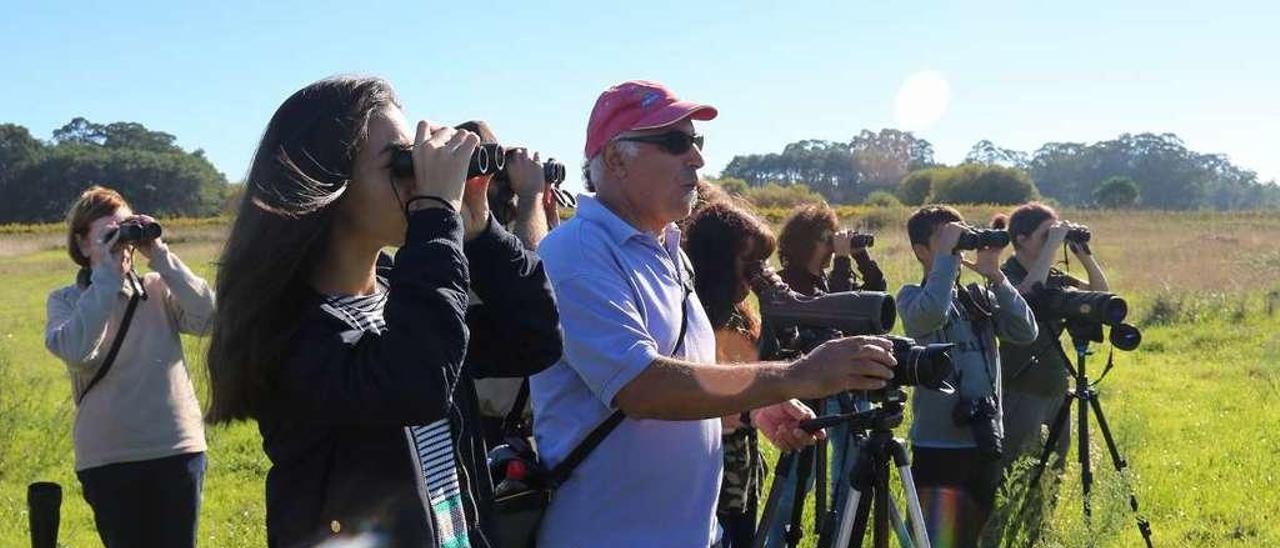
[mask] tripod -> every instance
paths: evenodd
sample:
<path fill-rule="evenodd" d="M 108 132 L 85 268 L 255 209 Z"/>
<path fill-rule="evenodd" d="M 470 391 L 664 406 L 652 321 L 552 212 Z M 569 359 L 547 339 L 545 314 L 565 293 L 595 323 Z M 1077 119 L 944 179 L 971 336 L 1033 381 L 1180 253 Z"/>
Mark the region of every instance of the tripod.
<path fill-rule="evenodd" d="M 866 411 L 825 416 L 800 423 L 802 429 L 812 431 L 846 422 L 854 432 L 870 431 L 866 434 L 852 434 L 845 442 L 857 441 L 858 458 L 849 475 L 848 492 L 842 509 L 823 512 L 820 505 L 815 513 L 819 526 L 818 547 L 823 548 L 839 548 L 862 545 L 869 519 L 872 518 L 873 541 L 875 548 L 888 548 L 890 521 L 902 545 L 929 548 L 929 543 L 906 452 L 900 440 L 894 438 L 892 429 L 901 424 L 903 417 L 902 392 L 895 390 L 881 407 Z M 775 470 L 775 476 L 754 545 L 758 548 L 764 545 L 767 527 L 778 510 L 781 486 L 789 476 L 792 463 L 804 457 L 795 451 L 782 455 Z M 891 500 L 889 481 L 890 461 L 898 468 L 915 543 Z M 792 546 L 800 541 L 795 519 L 787 543 Z M 801 507 L 803 499 L 798 496 L 793 509 Z M 804 478 L 802 473 L 797 484 L 802 486 Z M 802 462 L 798 470 L 806 469 Z"/>
<path fill-rule="evenodd" d="M 1044 447 L 1032 475 L 1030 485 L 1037 486 L 1057 442 L 1068 421 L 1073 400 L 1079 400 L 1078 415 L 1078 460 L 1080 464 L 1084 515 L 1087 527 L 1092 511 L 1090 498 L 1093 480 L 1090 455 L 1088 411 L 1092 408 L 1104 438 L 1114 467 L 1124 480 L 1128 493 L 1130 507 L 1136 516 L 1138 528 L 1148 548 L 1152 547 L 1150 523 L 1141 515 L 1137 499 L 1126 473 L 1128 464 L 1120 454 L 1105 418 L 1097 392 L 1090 383 L 1086 373 L 1086 356 L 1091 353 L 1089 347 L 1091 336 L 1072 330 L 1071 336 L 1077 355 L 1077 365 L 1074 369 L 1069 363 L 1065 364 L 1075 383 L 1074 390 L 1066 393 L 1054 420 Z M 1095 340 L 1101 340 L 1100 332 Z"/>

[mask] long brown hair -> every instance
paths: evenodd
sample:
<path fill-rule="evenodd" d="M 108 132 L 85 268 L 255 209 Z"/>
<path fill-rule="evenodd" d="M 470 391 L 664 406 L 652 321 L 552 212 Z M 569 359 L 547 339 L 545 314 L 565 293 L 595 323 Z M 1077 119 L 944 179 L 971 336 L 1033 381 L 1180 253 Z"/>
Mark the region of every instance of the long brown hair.
<path fill-rule="evenodd" d="M 369 119 L 377 109 L 400 104 L 389 82 L 377 78 L 335 77 L 310 84 L 285 100 L 272 117 L 255 154 L 236 217 L 218 265 L 216 290 L 218 301 L 208 355 L 212 402 L 207 417 L 212 423 L 259 417 L 269 399 L 271 371 L 284 357 L 310 293 L 308 279 L 326 249 L 336 203 L 349 185 L 357 152 L 365 141 Z"/>
<path fill-rule="evenodd" d="M 751 251 L 747 263 L 766 260 L 776 250 L 776 240 L 769 226 L 750 211 L 750 206 L 724 196 L 707 203 L 695 211 L 684 225 L 683 246 L 693 265 L 695 273 L 695 289 L 714 329 L 720 329 L 726 326 L 734 312 L 738 312 L 747 323 L 746 328 L 754 335 L 758 335 L 759 318 L 746 304 L 746 300 L 736 300 L 735 290 L 746 280 L 740 280 L 735 261 L 740 253 Z"/>

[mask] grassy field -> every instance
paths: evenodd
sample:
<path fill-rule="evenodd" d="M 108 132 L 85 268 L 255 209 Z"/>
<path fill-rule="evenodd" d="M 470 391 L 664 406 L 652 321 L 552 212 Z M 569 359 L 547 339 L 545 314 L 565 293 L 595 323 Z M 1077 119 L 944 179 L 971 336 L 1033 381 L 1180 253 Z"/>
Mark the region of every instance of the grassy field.
<path fill-rule="evenodd" d="M 1280 523 L 1272 519 L 1280 509 L 1280 397 L 1280 212 L 1231 214 L 1082 211 L 1068 216 L 1094 228 L 1095 249 L 1117 290 L 1129 297 L 1146 339 L 1139 351 L 1117 355 L 1117 366 L 1100 388 L 1107 416 L 1130 467 L 1130 476 L 1159 546 L 1280 546 Z M 0 227 L 0 438 L 0 546 L 26 545 L 25 485 L 36 480 L 58 481 L 65 487 L 61 541 L 68 546 L 98 546 L 91 515 L 74 476 L 70 432 L 74 410 L 63 366 L 43 349 L 44 301 L 49 290 L 70 283 L 75 273 L 61 246 L 61 227 Z M 263 546 L 263 481 L 267 466 L 254 425 L 208 429 L 210 451 L 199 537 L 204 546 Z M 1034 506 L 1044 516 L 1035 526 L 1038 546 L 1140 546 L 1121 485 L 1107 461 L 1100 436 L 1094 436 L 1095 477 L 1094 518 L 1087 528 L 1081 517 L 1078 465 L 1071 459 L 1059 481 L 1049 478 L 1047 501 Z M 888 274 L 891 288 L 921 276 L 901 229 L 908 211 L 850 208 L 850 223 L 879 231 L 874 254 Z M 166 228 L 171 247 L 202 275 L 211 276 L 225 224 L 201 221 L 170 223 Z M 998 518 L 991 529 L 1007 545 L 1027 545 L 1027 530 L 1013 527 L 1013 520 Z M 199 389 L 204 393 L 203 340 L 187 339 L 187 356 Z M 1023 485 L 1014 477 L 1004 501 L 1019 503 Z M 964 209 L 970 220 L 986 220 L 993 208 Z M 1099 372 L 1105 356 L 1095 357 L 1090 371 Z M 786 212 L 763 212 L 775 222 Z"/>

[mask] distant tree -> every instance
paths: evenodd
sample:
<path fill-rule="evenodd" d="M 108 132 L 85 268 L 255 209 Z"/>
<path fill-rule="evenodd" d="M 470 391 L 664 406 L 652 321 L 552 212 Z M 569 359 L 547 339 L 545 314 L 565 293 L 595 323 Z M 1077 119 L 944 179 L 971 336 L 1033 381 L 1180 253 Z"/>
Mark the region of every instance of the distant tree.
<path fill-rule="evenodd" d="M 934 165 L 932 145 L 926 140 L 915 137 L 912 133 L 891 129 L 882 129 L 877 134 L 865 129 L 851 140 L 849 147 L 852 155 L 853 164 L 861 192 L 868 193 L 874 190 L 886 190 L 891 191 L 897 186 L 904 176 L 914 170 Z"/>
<path fill-rule="evenodd" d="M 65 144 L 94 145 L 101 146 L 106 140 L 105 129 L 102 125 L 93 123 L 82 117 L 76 117 L 72 121 L 53 132 L 53 139 L 55 143 L 61 145 Z"/>
<path fill-rule="evenodd" d="M 900 181 L 897 192 L 897 196 L 905 205 L 922 205 L 931 194 L 933 183 L 951 168 L 939 167 L 920 169 L 911 172 Z"/>
<path fill-rule="evenodd" d="M 0 179 L 13 170 L 20 164 L 34 160 L 44 147 L 43 143 L 33 137 L 25 127 L 13 124 L 0 124 Z"/>
<path fill-rule="evenodd" d="M 1100 182 L 1093 192 L 1094 202 L 1103 208 L 1129 208 L 1135 205 L 1139 196 L 1139 189 L 1137 184 L 1131 179 L 1127 177 L 1111 177 Z"/>
<path fill-rule="evenodd" d="M 870 193 L 864 201 L 864 204 L 882 207 L 899 207 L 903 205 L 901 201 L 892 193 L 880 190 L 877 190 Z"/>
<path fill-rule="evenodd" d="M 187 153 L 175 145 L 176 138 L 170 134 L 149 130 L 140 124 L 128 122 L 99 125 L 80 117 L 54 131 L 54 145 L 46 146 L 31 137 L 24 127 L 9 125 L 0 126 L 0 190 L 5 199 L 0 202 L 0 222 L 47 222 L 61 219 L 68 205 L 86 187 L 97 184 L 113 188 L 121 192 L 138 211 L 160 216 L 201 216 L 218 214 L 223 208 L 229 190 L 225 177 L 199 152 Z"/>
<path fill-rule="evenodd" d="M 984 139 L 975 144 L 965 158 L 964 163 L 970 163 L 990 165 L 998 165 L 1006 167 L 1024 167 L 1027 161 L 1027 154 L 1016 150 L 998 147 L 989 140 Z"/>
<path fill-rule="evenodd" d="M 1008 204 L 1020 204 L 1036 199 L 1039 195 L 1034 184 L 1025 172 L 1012 168 L 974 164 L 966 164 L 951 168 L 942 168 L 939 179 L 933 183 L 931 194 L 927 200 L 931 203 Z"/>

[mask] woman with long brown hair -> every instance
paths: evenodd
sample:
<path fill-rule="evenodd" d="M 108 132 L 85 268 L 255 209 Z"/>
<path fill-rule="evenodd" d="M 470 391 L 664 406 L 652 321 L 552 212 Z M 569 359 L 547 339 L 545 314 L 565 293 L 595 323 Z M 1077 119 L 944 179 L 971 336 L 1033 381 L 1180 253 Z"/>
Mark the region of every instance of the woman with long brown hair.
<path fill-rule="evenodd" d="M 777 241 L 768 225 L 751 213 L 745 204 L 736 203 L 726 195 L 712 193 L 685 223 L 684 247 L 694 268 L 696 292 L 715 332 L 717 363 L 754 363 L 760 361 L 759 348 L 761 317 L 746 299 L 750 291 L 749 271 L 773 255 Z M 756 515 L 765 472 L 756 430 L 751 427 L 748 413 L 741 416 L 725 417 L 722 421 L 723 434 L 724 470 L 717 510 L 717 515 L 724 530 L 725 547 L 749 546 L 754 535 Z"/>
<path fill-rule="evenodd" d="M 316 82 L 291 95 L 271 118 L 254 159 L 242 202 L 219 265 L 218 288 L 221 298 L 208 357 L 213 399 L 210 420 L 256 419 L 271 466 L 266 485 L 268 544 L 275 546 L 313 545 L 331 536 L 367 532 L 405 546 L 489 546 L 483 529 L 490 486 L 477 422 L 472 377 L 494 374 L 528 375 L 559 358 L 560 341 L 553 299 L 538 261 L 490 217 L 485 197 L 488 177 L 466 178 L 469 159 L 480 140 L 472 133 L 420 120 L 412 130 L 390 85 L 381 79 L 339 77 Z M 503 315 L 466 316 L 470 290 Z M 412 158 L 412 176 L 392 167 L 394 156 L 407 153 Z M 483 371 L 478 364 L 516 363 L 523 371 Z M 382 249 L 399 247 L 393 258 Z"/>

